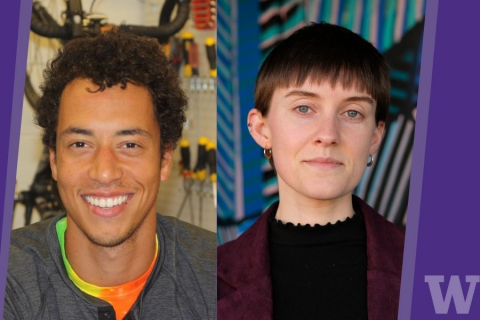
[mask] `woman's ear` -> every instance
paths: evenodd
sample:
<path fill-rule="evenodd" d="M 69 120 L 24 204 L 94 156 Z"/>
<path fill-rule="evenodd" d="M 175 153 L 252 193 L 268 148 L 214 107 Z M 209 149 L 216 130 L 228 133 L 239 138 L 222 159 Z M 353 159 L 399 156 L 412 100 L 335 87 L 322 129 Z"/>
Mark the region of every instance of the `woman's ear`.
<path fill-rule="evenodd" d="M 381 143 L 385 130 L 385 122 L 381 121 L 380 120 L 373 134 L 370 149 L 370 155 L 372 155 L 376 153 Z"/>
<path fill-rule="evenodd" d="M 248 129 L 253 138 L 260 147 L 262 148 L 271 149 L 271 140 L 269 128 L 267 122 L 267 118 L 263 116 L 259 110 L 254 108 L 249 111 L 248 116 Z"/>

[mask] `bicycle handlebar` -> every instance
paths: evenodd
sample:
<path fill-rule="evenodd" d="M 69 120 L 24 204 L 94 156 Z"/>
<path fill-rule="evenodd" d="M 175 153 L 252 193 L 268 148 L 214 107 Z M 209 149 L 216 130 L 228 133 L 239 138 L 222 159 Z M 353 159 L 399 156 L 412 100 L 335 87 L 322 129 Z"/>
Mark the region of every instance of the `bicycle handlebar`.
<path fill-rule="evenodd" d="M 153 26 L 149 27 L 145 26 L 123 25 L 118 26 L 118 30 L 125 32 L 162 39 L 168 38 L 179 31 L 184 25 L 188 19 L 190 10 L 190 0 L 167 0 L 164 4 L 165 10 L 162 9 L 162 13 L 159 20 L 159 26 Z M 63 39 L 67 40 L 72 38 L 72 32 L 68 24 L 61 26 L 50 23 L 44 23 L 38 16 L 44 16 L 51 17 L 47 10 L 42 5 L 39 1 L 34 1 L 32 9 L 31 27 L 31 31 L 43 37 Z M 174 20 L 165 24 L 166 20 L 169 19 L 171 13 L 176 3 L 178 4 L 177 14 Z"/>
<path fill-rule="evenodd" d="M 42 21 L 39 17 L 49 17 L 48 20 L 53 21 L 54 20 L 40 2 L 34 1 L 32 9 L 31 21 L 31 25 L 30 29 L 35 33 L 41 36 L 50 38 L 69 39 L 71 38 L 71 34 L 67 26 L 62 26 L 56 25 L 52 23 L 47 24 Z"/>
<path fill-rule="evenodd" d="M 176 0 L 166 0 L 162 8 L 159 19 L 159 26 L 161 26 L 169 24 L 171 19 L 171 15 L 174 9 L 176 4 Z M 170 35 L 166 37 L 159 37 L 158 40 L 161 44 L 165 44 L 168 43 Z"/>
<path fill-rule="evenodd" d="M 179 1 L 179 5 L 178 7 L 177 14 L 174 20 L 167 24 L 156 27 L 137 26 L 131 25 L 120 25 L 119 30 L 134 34 L 139 35 L 147 36 L 157 38 L 162 38 L 169 37 L 181 30 L 185 23 L 188 19 L 190 10 L 189 1 Z M 174 0 L 170 2 L 174 2 Z"/>

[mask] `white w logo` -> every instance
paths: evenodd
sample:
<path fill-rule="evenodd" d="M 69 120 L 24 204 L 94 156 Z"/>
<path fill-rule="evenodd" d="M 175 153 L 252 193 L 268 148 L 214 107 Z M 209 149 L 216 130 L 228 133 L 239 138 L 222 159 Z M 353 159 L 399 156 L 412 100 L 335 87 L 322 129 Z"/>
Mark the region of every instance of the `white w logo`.
<path fill-rule="evenodd" d="M 454 303 L 457 314 L 468 314 L 470 309 L 471 304 L 476 285 L 480 280 L 480 276 L 471 275 L 467 275 L 465 281 L 470 284 L 468 290 L 466 299 L 464 296 L 459 277 L 458 275 L 451 276 L 450 279 L 445 296 L 445 299 L 442 295 L 440 284 L 444 282 L 444 276 L 438 275 L 426 275 L 424 281 L 428 283 L 436 314 L 447 314 L 452 298 L 453 298 Z"/>

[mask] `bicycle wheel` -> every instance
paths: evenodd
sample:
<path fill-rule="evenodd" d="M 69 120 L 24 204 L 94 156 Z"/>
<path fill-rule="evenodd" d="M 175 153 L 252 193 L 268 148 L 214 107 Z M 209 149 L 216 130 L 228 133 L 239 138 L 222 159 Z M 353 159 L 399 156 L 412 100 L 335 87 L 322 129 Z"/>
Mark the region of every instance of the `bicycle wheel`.
<path fill-rule="evenodd" d="M 22 226 L 29 220 L 28 214 L 33 213 L 32 222 L 51 216 L 52 212 L 62 212 L 58 208 L 54 182 L 51 176 L 49 165 L 41 165 L 46 151 L 40 143 L 40 129 L 33 125 L 33 112 L 41 93 L 39 88 L 43 80 L 43 72 L 48 62 L 57 52 L 62 45 L 60 40 L 41 37 L 30 31 L 29 45 L 26 68 L 25 89 L 25 98 L 23 108 L 17 176 L 17 199 L 16 203 L 22 204 L 15 207 L 13 223 L 14 228 Z M 42 0 L 41 4 L 47 9 L 48 15 L 40 18 L 46 23 L 56 23 L 63 24 L 62 15 L 66 7 L 64 0 Z M 42 190 L 52 190 L 52 192 L 40 194 Z M 20 195 L 26 195 L 31 196 L 26 198 Z"/>
<path fill-rule="evenodd" d="M 25 96 L 31 107 L 35 109 L 40 93 L 39 88 L 43 80 L 43 72 L 49 60 L 57 53 L 58 49 L 62 47 L 62 42 L 58 39 L 48 38 L 42 37 L 31 31 L 30 33 L 25 84 Z M 39 14 L 38 11 L 33 10 L 32 14 L 37 16 L 45 25 L 64 25 L 63 12 L 65 11 L 66 5 L 64 0 L 44 0 L 38 1 L 46 11 Z"/>

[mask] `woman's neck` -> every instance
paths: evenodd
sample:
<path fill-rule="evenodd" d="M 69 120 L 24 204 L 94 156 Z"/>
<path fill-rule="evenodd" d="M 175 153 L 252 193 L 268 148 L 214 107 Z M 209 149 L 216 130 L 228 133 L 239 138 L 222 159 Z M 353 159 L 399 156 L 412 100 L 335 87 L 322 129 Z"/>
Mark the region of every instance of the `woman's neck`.
<path fill-rule="evenodd" d="M 282 194 L 282 190 L 279 190 L 280 196 L 280 201 L 275 218 L 285 223 L 289 222 L 295 224 L 299 224 L 304 225 L 308 224 L 313 225 L 317 224 L 321 225 L 325 225 L 329 223 L 334 223 L 338 221 L 343 221 L 354 215 L 354 211 L 352 201 L 352 197 L 351 192 L 339 198 L 326 200 L 313 199 L 305 197 L 299 197 L 298 194 L 294 196 L 287 193 Z"/>

